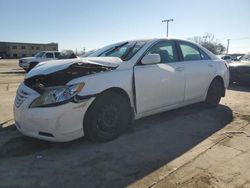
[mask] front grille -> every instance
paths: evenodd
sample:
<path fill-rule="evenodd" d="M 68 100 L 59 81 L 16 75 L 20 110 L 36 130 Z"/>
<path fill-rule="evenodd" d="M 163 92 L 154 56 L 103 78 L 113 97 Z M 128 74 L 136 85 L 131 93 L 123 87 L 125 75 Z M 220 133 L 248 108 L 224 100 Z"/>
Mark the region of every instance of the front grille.
<path fill-rule="evenodd" d="M 15 103 L 15 105 L 17 108 L 21 106 L 21 105 L 26 99 L 29 95 L 28 93 L 23 91 L 24 90 L 18 90 L 16 94 Z"/>

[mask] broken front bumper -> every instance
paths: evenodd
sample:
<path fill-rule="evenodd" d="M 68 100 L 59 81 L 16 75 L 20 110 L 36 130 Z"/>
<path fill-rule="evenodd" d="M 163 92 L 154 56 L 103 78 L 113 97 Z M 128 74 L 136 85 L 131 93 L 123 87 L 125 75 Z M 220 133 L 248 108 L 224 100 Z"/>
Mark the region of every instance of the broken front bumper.
<path fill-rule="evenodd" d="M 23 84 L 21 84 L 17 92 L 17 95 L 14 106 L 14 116 L 17 128 L 22 134 L 36 138 L 44 140 L 60 142 L 70 141 L 84 136 L 83 127 L 83 119 L 86 112 L 89 106 L 95 98 L 93 97 L 85 100 L 80 103 L 71 103 L 71 102 L 55 107 L 29 108 L 29 106 L 34 99 L 39 95 L 34 91 Z M 22 97 L 19 96 L 22 95 Z"/>

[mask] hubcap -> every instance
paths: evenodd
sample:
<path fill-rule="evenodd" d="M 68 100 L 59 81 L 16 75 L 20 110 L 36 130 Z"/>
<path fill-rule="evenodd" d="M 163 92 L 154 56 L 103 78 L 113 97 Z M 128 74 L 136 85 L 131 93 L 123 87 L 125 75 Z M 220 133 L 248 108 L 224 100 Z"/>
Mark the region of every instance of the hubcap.
<path fill-rule="evenodd" d="M 118 109 L 115 105 L 111 104 L 107 104 L 109 105 L 104 106 L 102 110 L 100 112 L 98 116 L 97 123 L 98 121 L 98 128 L 104 131 L 108 131 L 113 130 L 116 128 L 118 121 L 119 116 L 118 115 Z"/>

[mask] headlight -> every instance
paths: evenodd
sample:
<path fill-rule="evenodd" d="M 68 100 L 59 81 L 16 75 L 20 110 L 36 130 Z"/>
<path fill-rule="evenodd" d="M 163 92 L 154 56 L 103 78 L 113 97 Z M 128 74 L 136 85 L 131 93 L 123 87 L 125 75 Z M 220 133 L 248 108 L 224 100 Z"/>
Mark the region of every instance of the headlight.
<path fill-rule="evenodd" d="M 85 84 L 83 83 L 74 85 L 66 86 L 62 86 L 58 87 L 46 88 L 42 94 L 42 95 L 37 98 L 31 103 L 30 107 L 43 107 L 56 106 L 62 104 L 64 104 L 68 102 L 82 90 Z"/>

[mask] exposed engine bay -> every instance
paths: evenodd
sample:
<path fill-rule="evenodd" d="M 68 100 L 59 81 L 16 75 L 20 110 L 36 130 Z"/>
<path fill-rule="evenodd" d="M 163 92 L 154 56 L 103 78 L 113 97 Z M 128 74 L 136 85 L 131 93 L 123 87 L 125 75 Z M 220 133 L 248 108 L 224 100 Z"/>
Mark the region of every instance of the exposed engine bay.
<path fill-rule="evenodd" d="M 95 64 L 86 63 L 82 62 L 71 64 L 68 68 L 61 70 L 45 75 L 36 75 L 32 77 L 24 79 L 24 83 L 25 85 L 33 89 L 39 93 L 42 93 L 43 89 L 43 88 L 55 86 L 60 86 L 64 85 L 73 79 L 87 75 L 108 71 L 114 70 L 116 67 L 109 67 L 101 65 Z"/>

